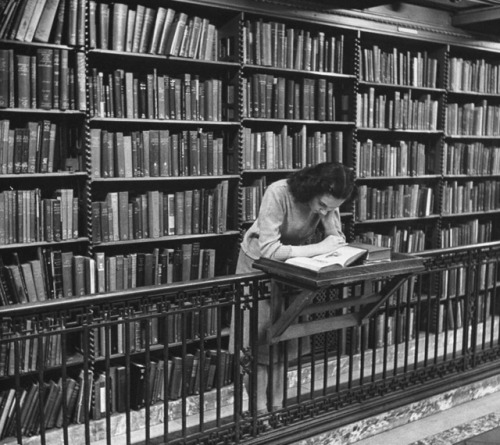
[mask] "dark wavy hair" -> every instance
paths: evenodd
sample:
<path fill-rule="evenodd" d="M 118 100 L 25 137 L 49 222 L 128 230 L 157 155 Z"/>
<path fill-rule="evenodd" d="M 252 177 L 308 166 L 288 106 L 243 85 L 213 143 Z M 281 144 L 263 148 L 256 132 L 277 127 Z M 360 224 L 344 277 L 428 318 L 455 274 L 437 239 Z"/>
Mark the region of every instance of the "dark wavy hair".
<path fill-rule="evenodd" d="M 354 199 L 357 194 L 357 189 L 355 185 L 355 178 L 353 169 L 347 167 L 340 163 L 332 162 L 325 162 L 304 168 L 291 174 L 287 180 L 291 193 L 296 200 L 300 202 L 308 202 L 317 196 L 325 194 L 331 194 L 334 198 L 345 200 Z"/>

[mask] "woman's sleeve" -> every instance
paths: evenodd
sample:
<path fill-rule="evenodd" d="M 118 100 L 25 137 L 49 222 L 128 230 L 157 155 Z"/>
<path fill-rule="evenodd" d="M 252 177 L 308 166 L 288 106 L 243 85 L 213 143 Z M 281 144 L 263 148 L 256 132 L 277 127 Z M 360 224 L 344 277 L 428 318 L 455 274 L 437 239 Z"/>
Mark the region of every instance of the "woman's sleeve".
<path fill-rule="evenodd" d="M 259 212 L 259 242 L 261 254 L 264 257 L 283 261 L 289 258 L 291 251 L 291 245 L 282 245 L 281 238 L 281 229 L 283 222 L 286 217 L 286 207 L 282 196 L 278 193 L 281 190 L 271 187 L 265 191 Z"/>

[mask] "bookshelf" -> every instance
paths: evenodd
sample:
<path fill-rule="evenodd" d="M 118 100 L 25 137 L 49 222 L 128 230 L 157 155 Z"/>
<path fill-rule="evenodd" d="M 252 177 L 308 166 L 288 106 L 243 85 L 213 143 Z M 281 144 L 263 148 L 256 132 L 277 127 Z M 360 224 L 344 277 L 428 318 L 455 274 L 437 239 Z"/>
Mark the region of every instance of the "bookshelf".
<path fill-rule="evenodd" d="M 499 130 L 496 124 L 499 102 L 497 51 L 475 51 L 456 45 L 451 45 L 449 52 L 449 69 L 446 116 L 447 122 L 443 152 L 443 206 L 442 210 L 443 222 L 441 245 L 453 246 L 468 243 L 487 242 L 498 238 L 495 221 L 498 208 L 498 164 L 497 155 Z"/>
<path fill-rule="evenodd" d="M 2 304 L 24 303 L 63 296 L 62 275 L 62 256 L 84 255 L 87 251 L 89 239 L 85 228 L 86 168 L 86 109 L 85 54 L 82 48 L 68 45 L 64 36 L 45 39 L 41 33 L 26 36 L 7 34 L 7 28 L 1 27 L 4 39 L 0 40 L 1 105 L 0 116 L 1 123 L 0 224 L 0 235 L 2 267 Z M 42 269 L 50 265 L 57 267 L 50 283 L 42 281 Z M 72 295 L 73 289 L 69 291 L 65 283 L 64 296 Z M 30 24 L 31 33 L 35 32 Z"/>
<path fill-rule="evenodd" d="M 4 2 L 0 24 L 0 249 L 3 304 L 109 292 L 122 292 L 145 285 L 181 282 L 233 273 L 240 234 L 254 220 L 266 185 L 304 166 L 325 160 L 338 160 L 356 169 L 360 197 L 354 206 L 341 210 L 347 238 L 393 246 L 394 251 L 406 253 L 499 239 L 500 185 L 500 79 L 497 44 L 429 33 L 406 33 L 369 19 L 356 21 L 331 12 L 317 15 L 307 10 L 288 11 L 258 2 L 182 1 L 104 2 L 73 0 L 45 1 L 28 20 L 17 6 L 28 2 Z M 10 269 L 26 275 L 23 295 L 14 294 L 8 284 Z M 35 269 L 46 267 L 42 293 L 38 292 Z M 54 226 L 54 211 L 61 216 Z"/>
<path fill-rule="evenodd" d="M 443 72 L 445 53 L 443 46 L 429 44 L 424 51 L 420 42 L 412 39 L 387 38 L 362 31 L 360 40 L 359 89 L 357 93 L 357 118 L 356 167 L 359 180 L 359 196 L 356 207 L 355 236 L 362 240 L 393 246 L 395 251 L 410 252 L 432 248 L 433 244 L 432 228 L 439 222 L 439 212 L 438 200 L 441 172 L 441 144 L 443 133 L 442 112 L 445 95 Z"/>
<path fill-rule="evenodd" d="M 235 172 L 233 153 L 237 152 L 239 122 L 236 113 L 235 92 L 237 85 L 238 65 L 233 57 L 232 14 L 210 8 L 197 8 L 180 2 L 163 9 L 162 5 L 108 4 L 90 2 L 90 36 L 88 56 L 89 114 L 91 157 L 91 203 L 92 251 L 107 264 L 119 264 L 122 268 L 136 269 L 137 258 L 153 259 L 155 273 L 142 283 L 158 284 L 227 274 L 231 269 L 239 233 L 236 209 L 238 176 Z M 123 271 L 111 289 L 126 289 L 130 287 L 130 273 Z M 144 25 L 132 28 L 125 22 L 136 17 L 143 17 Z M 218 243 L 220 237 L 226 238 L 228 242 Z M 131 35 L 121 29 L 134 31 Z"/>
<path fill-rule="evenodd" d="M 256 217 L 261 197 L 267 184 L 287 176 L 290 172 L 312 164 L 327 161 L 340 161 L 352 165 L 353 160 L 348 147 L 352 144 L 354 131 L 354 115 L 352 109 L 355 82 L 353 53 L 354 37 L 352 31 L 336 29 L 329 26 L 318 26 L 311 23 L 255 14 L 243 13 L 240 18 L 240 61 L 242 65 L 240 86 L 241 108 L 241 146 L 240 173 L 242 177 L 242 200 L 241 219 L 244 225 L 253 221 Z"/>

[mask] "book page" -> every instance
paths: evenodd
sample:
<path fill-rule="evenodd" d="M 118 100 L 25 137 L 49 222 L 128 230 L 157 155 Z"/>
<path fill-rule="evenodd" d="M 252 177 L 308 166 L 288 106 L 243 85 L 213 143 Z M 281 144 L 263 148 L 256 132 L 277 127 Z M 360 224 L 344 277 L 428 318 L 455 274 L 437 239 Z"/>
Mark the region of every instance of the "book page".
<path fill-rule="evenodd" d="M 308 258 L 309 257 L 297 257 L 286 260 L 285 263 L 294 265 L 317 271 L 327 268 L 331 268 L 335 266 L 341 267 L 345 267 L 351 264 L 359 258 L 366 254 L 366 250 L 346 245 L 340 246 L 332 252 L 327 253 Z"/>

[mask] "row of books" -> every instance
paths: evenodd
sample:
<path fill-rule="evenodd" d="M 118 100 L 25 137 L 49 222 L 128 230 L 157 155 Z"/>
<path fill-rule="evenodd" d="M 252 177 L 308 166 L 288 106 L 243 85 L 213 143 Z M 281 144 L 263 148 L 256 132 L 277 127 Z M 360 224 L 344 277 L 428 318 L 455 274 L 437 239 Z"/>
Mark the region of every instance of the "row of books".
<path fill-rule="evenodd" d="M 173 248 L 156 248 L 151 252 L 130 253 L 125 255 L 107 255 L 103 252 L 97 252 L 91 257 L 76 254 L 72 252 L 48 248 L 38 249 L 36 258 L 22 263 L 14 253 L 15 262 L 5 265 L 0 257 L 0 305 L 8 305 L 42 301 L 53 299 L 80 296 L 175 282 L 215 277 L 215 264 L 216 254 L 215 249 L 201 247 L 199 242 L 181 244 Z"/>
<path fill-rule="evenodd" d="M 57 249 L 45 248 L 37 250 L 36 258 L 21 263 L 15 253 L 14 256 L 15 261 L 11 264 L 4 265 L 0 258 L 0 295 L 2 305 L 21 304 L 31 302 L 45 301 L 51 299 L 85 295 L 90 293 L 90 283 L 95 283 L 96 277 L 95 264 L 90 258 Z M 93 269 L 93 277 L 88 276 Z"/>
<path fill-rule="evenodd" d="M 441 248 L 453 247 L 474 244 L 483 243 L 492 241 L 493 223 L 490 219 L 482 222 L 475 218 L 461 223 L 457 223 L 449 224 L 445 227 L 441 229 Z"/>
<path fill-rule="evenodd" d="M 414 339 L 417 333 L 416 316 L 417 312 L 415 306 L 400 305 L 396 307 L 396 299 L 390 304 L 393 306 L 390 310 L 377 313 L 374 317 L 370 318 L 370 322 L 361 326 L 357 326 L 337 331 L 337 348 L 339 348 L 341 354 L 356 354 L 373 349 L 383 348 L 391 345 L 404 343 L 405 341 Z"/>
<path fill-rule="evenodd" d="M 0 122 L 0 174 L 50 173 L 60 171 L 71 171 L 80 167 L 78 150 L 81 144 L 81 128 L 55 123 L 48 120 L 26 122 L 25 127 L 11 128 L 11 121 L 3 118 Z"/>
<path fill-rule="evenodd" d="M 93 201 L 92 206 L 93 243 L 105 242 L 124 241 L 136 239 L 157 238 L 165 236 L 210 233 L 225 233 L 227 229 L 228 199 L 228 181 L 223 181 L 212 189 L 200 189 L 179 191 L 170 193 L 157 190 L 149 191 L 143 194 L 132 194 L 127 191 L 113 192 L 108 193 L 104 201 Z"/>
<path fill-rule="evenodd" d="M 388 234 L 377 233 L 373 231 L 367 231 L 360 233 L 356 236 L 356 242 L 371 244 L 378 246 L 390 247 L 394 252 L 407 253 L 421 252 L 421 251 L 425 250 L 426 234 L 422 229 L 408 228 L 401 229 L 396 226 L 392 226 Z"/>
<path fill-rule="evenodd" d="M 243 165 L 245 169 L 261 169 L 265 170 L 301 168 L 323 162 L 343 162 L 344 136 L 342 131 L 316 131 L 312 132 L 304 125 L 289 134 L 289 127 L 285 124 L 279 132 L 270 131 L 260 132 L 254 132 L 249 128 L 243 128 Z"/>
<path fill-rule="evenodd" d="M 107 255 L 101 251 L 95 254 L 95 272 L 96 278 L 95 289 L 98 293 L 130 289 L 145 286 L 157 285 L 183 281 L 196 280 L 204 278 L 211 278 L 215 276 L 216 250 L 211 248 L 201 248 L 198 242 L 184 243 L 173 248 L 156 248 L 151 252 L 130 253 L 123 255 Z M 93 293 L 91 288 L 88 293 Z"/>
<path fill-rule="evenodd" d="M 484 321 L 484 309 L 487 309 L 486 314 L 490 313 L 490 306 L 491 290 L 496 282 L 497 272 L 497 265 L 492 262 L 486 264 L 482 264 L 474 270 L 469 271 L 463 266 L 449 268 L 439 275 L 439 282 L 440 298 L 465 298 L 468 294 L 468 282 L 478 283 L 478 290 L 487 292 L 478 292 L 474 295 L 478 316 L 478 321 Z M 428 286 L 434 286 L 437 284 L 431 281 Z M 435 291 L 429 294 L 435 299 Z"/>
<path fill-rule="evenodd" d="M 243 29 L 243 39 L 244 63 L 288 69 L 336 73 L 343 73 L 344 67 L 344 35 L 327 35 L 322 31 L 312 31 L 292 28 L 284 23 L 273 21 L 268 23 L 261 19 L 252 21 L 246 20 Z"/>
<path fill-rule="evenodd" d="M 234 355 L 225 350 L 219 350 L 207 349 L 202 352 L 198 349 L 192 353 L 187 353 L 182 357 L 174 355 L 165 360 L 161 359 L 154 359 L 147 363 L 132 360 L 130 368 L 130 392 L 126 384 L 127 371 L 123 365 L 112 366 L 109 373 L 99 372 L 94 382 L 95 403 L 92 412 L 92 418 L 98 419 L 106 414 L 105 406 L 112 412 L 125 412 L 127 406 L 125 394 L 130 394 L 130 407 L 135 410 L 143 408 L 147 401 L 151 405 L 164 400 L 174 400 L 229 385 L 233 380 Z M 110 398 L 106 397 L 106 379 L 109 375 Z M 146 378 L 146 367 L 149 367 L 149 378 Z M 100 413 L 94 410 L 101 406 Z"/>
<path fill-rule="evenodd" d="M 78 198 L 74 196 L 74 189 L 60 189 L 55 193 L 54 198 L 42 198 L 42 192 L 39 188 L 30 190 L 7 190 L 0 193 L 0 244 L 4 245 L 8 244 L 27 243 L 43 241 L 49 242 L 74 239 L 78 238 L 79 206 Z"/>
<path fill-rule="evenodd" d="M 450 64 L 449 75 L 449 87 L 450 91 L 467 92 L 473 92 L 491 94 L 500 94 L 500 64 L 483 59 L 469 60 L 458 57 L 450 57 L 449 64 Z"/>
<path fill-rule="evenodd" d="M 394 145 L 388 143 L 374 142 L 370 138 L 363 142 L 357 140 L 356 147 L 356 160 L 357 177 L 364 178 L 387 176 L 420 176 L 434 172 L 435 156 L 432 156 L 433 149 L 424 143 L 417 141 L 395 141 Z"/>
<path fill-rule="evenodd" d="M 10 108 L 58 110 L 77 110 L 84 111 L 86 107 L 86 95 L 85 56 L 83 52 L 76 52 L 74 57 L 69 58 L 69 50 L 65 49 L 43 48 L 37 48 L 34 54 L 19 53 L 13 49 L 0 49 L 0 108 Z"/>
<path fill-rule="evenodd" d="M 465 314 L 464 301 L 463 299 L 451 300 L 452 299 L 445 300 L 431 299 L 431 300 L 420 305 L 422 312 L 420 319 L 420 329 L 426 331 L 437 334 L 452 329 L 459 329 L 463 327 Z M 479 298 L 483 300 L 483 308 L 484 306 L 484 296 Z"/>
<path fill-rule="evenodd" d="M 456 142 L 454 143 L 445 143 L 443 146 L 443 153 L 444 165 L 443 170 L 445 175 L 496 175 L 500 174 L 500 148 L 493 145 L 486 145 L 481 142 L 474 142 L 468 143 Z"/>
<path fill-rule="evenodd" d="M 439 103 L 437 100 L 433 100 L 430 94 L 426 94 L 422 95 L 418 98 L 412 99 L 410 93 L 402 93 L 395 90 L 393 99 L 389 98 L 387 94 L 375 94 L 375 89 L 370 87 L 368 92 L 358 93 L 357 98 L 358 107 L 357 122 L 358 127 L 369 128 L 382 128 L 402 130 L 419 130 L 436 131 L 438 127 L 438 111 Z"/>
<path fill-rule="evenodd" d="M 429 216 L 433 213 L 434 205 L 434 192 L 432 188 L 416 184 L 400 184 L 396 186 L 389 186 L 382 189 L 360 185 L 358 187 L 358 198 L 356 202 L 357 221 L 376 220 L 381 219 L 415 217 Z"/>
<path fill-rule="evenodd" d="M 396 48 L 389 50 L 382 49 L 377 45 L 372 45 L 371 47 L 363 48 L 361 52 L 361 57 L 360 76 L 362 81 L 418 87 L 436 88 L 437 82 L 437 76 L 439 69 L 439 64 L 437 59 L 429 56 L 428 51 L 407 51 Z"/>
<path fill-rule="evenodd" d="M 417 329 L 416 322 L 416 307 L 410 307 L 409 310 L 402 308 L 398 311 L 394 310 L 388 313 L 380 312 L 370 319 L 370 324 L 366 327 L 370 330 L 364 333 L 362 340 L 364 340 L 364 350 L 371 348 L 382 348 L 386 346 L 403 343 L 408 340 L 415 339 Z"/>
<path fill-rule="evenodd" d="M 459 182 L 457 181 L 445 181 L 442 192 L 443 196 L 443 200 L 442 213 L 446 215 L 453 214 L 457 214 L 473 212 L 481 212 L 498 209 L 500 206 L 500 181 L 487 181 L 476 183 L 472 181 Z"/>
<path fill-rule="evenodd" d="M 138 4 L 134 8 L 124 3 L 115 3 L 109 4 L 91 0 L 89 5 L 90 48 L 108 49 L 119 51 L 167 55 L 214 61 L 218 60 L 218 28 L 207 18 L 203 18 L 196 15 L 191 15 L 161 6 L 157 8 Z"/>
<path fill-rule="evenodd" d="M 342 95 L 340 86 L 335 87 L 333 82 L 322 78 L 316 79 L 305 78 L 298 80 L 282 77 L 276 77 L 271 74 L 255 74 L 243 79 L 243 115 L 252 118 L 297 119 L 327 121 L 343 120 L 347 122 L 349 114 L 347 95 Z"/>
<path fill-rule="evenodd" d="M 127 314 L 126 320 L 121 316 L 106 325 L 94 329 L 94 352 L 97 357 L 103 358 L 109 355 L 124 354 L 128 349 L 131 353 L 144 351 L 147 347 L 159 344 L 170 345 L 183 342 L 189 343 L 217 335 L 217 330 L 219 321 L 219 310 L 212 305 L 213 301 L 206 301 L 203 307 L 193 309 L 193 303 L 185 301 L 178 303 L 169 304 L 168 314 L 157 314 L 157 308 L 152 306 L 150 312 L 151 316 L 147 319 L 141 318 L 142 312 L 137 314 L 131 313 Z"/>
<path fill-rule="evenodd" d="M 42 420 L 41 413 L 43 413 L 43 425 L 45 429 L 61 428 L 65 422 L 62 405 L 63 391 L 63 379 L 50 380 L 41 384 L 37 381 L 33 381 L 29 384 L 21 387 L 16 396 L 16 389 L 6 389 L 0 393 L 2 401 L 0 412 L 0 438 L 4 439 L 16 435 L 16 428 L 19 424 L 23 436 L 32 436 L 40 433 Z M 91 394 L 91 373 L 85 385 L 84 371 L 82 370 L 77 378 L 68 377 L 64 382 L 66 390 L 66 397 L 65 404 L 68 409 L 66 423 L 82 423 L 84 419 L 84 410 L 85 391 L 90 408 Z M 19 419 L 16 411 L 17 402 L 20 408 Z"/>
<path fill-rule="evenodd" d="M 242 186 L 242 203 L 243 201 L 242 210 L 242 215 L 241 217 L 242 221 L 253 221 L 257 218 L 259 211 L 263 195 L 266 188 L 267 181 L 265 176 L 254 180 L 251 185 L 246 186 Z"/>
<path fill-rule="evenodd" d="M 90 128 L 90 136 L 92 167 L 92 174 L 93 178 L 134 177 L 158 177 L 223 175 L 223 168 L 224 140 L 213 132 L 200 129 L 174 132 L 167 129 L 161 130 L 147 130 L 127 132 L 112 132 L 98 128 Z"/>
<path fill-rule="evenodd" d="M 25 373 L 36 371 L 42 367 L 46 368 L 59 366 L 62 364 L 61 335 L 48 335 L 42 331 L 38 325 L 30 319 L 26 319 L 23 329 L 23 339 L 17 338 L 17 342 L 2 342 L 0 345 L 0 377 L 14 376 L 16 372 Z M 13 334 L 6 328 L 2 327 L 2 339 L 12 338 Z"/>
<path fill-rule="evenodd" d="M 16 427 L 20 426 L 23 437 L 39 434 L 43 421 L 43 429 L 48 430 L 55 427 L 60 428 L 65 424 L 82 424 L 88 415 L 92 420 L 98 420 L 110 413 L 125 412 L 128 406 L 136 411 L 143 408 L 147 402 L 151 405 L 164 400 L 173 400 L 227 385 L 233 381 L 232 372 L 234 360 L 233 355 L 225 350 L 198 350 L 183 357 L 172 356 L 167 360 L 153 359 L 146 363 L 133 360 L 128 370 L 124 365 L 113 365 L 106 371 L 81 370 L 74 376 L 40 382 L 35 380 L 22 386 L 18 392 L 15 388 L 0 391 L 0 438 L 4 439 L 16 434 Z M 149 376 L 145 368 L 149 367 Z"/>
<path fill-rule="evenodd" d="M 467 103 L 463 104 L 453 103 L 448 103 L 446 107 L 446 131 L 448 135 L 496 136 L 500 135 L 500 105 L 488 104 L 488 100 L 483 100 L 478 103 Z"/>
<path fill-rule="evenodd" d="M 36 42 L 75 45 L 84 45 L 85 41 L 84 31 L 85 27 L 85 0 L 15 0 L 2 3 L 0 7 L 0 38 L 28 42 Z"/>
<path fill-rule="evenodd" d="M 387 301 L 386 305 L 381 307 L 381 311 L 380 312 L 388 310 L 391 315 L 395 315 L 399 310 L 403 310 L 407 311 L 410 307 L 414 306 L 414 303 L 418 301 L 418 296 L 415 291 L 420 291 L 421 287 L 420 282 L 421 277 L 412 276 L 405 281 L 398 290 L 391 294 Z M 364 289 L 375 293 L 380 293 L 387 282 L 388 278 L 371 282 L 368 288 Z"/>
<path fill-rule="evenodd" d="M 202 121 L 221 121 L 228 116 L 224 108 L 234 100 L 234 91 L 231 95 L 227 92 L 233 90 L 221 80 L 216 78 L 203 79 L 196 75 L 185 74 L 182 78 L 161 74 L 154 68 L 152 73 L 140 74 L 129 72 L 119 69 L 106 73 L 93 68 L 91 74 L 88 78 L 90 105 L 90 113 L 91 117 L 110 118 L 191 120 Z"/>

